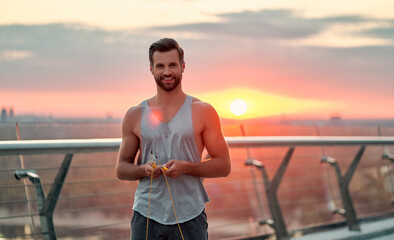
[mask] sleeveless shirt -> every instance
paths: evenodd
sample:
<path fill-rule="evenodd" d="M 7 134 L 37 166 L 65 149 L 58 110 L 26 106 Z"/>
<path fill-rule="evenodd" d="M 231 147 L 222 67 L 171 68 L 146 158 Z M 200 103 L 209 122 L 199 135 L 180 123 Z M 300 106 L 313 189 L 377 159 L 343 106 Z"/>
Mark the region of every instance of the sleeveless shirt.
<path fill-rule="evenodd" d="M 151 161 L 151 150 L 153 153 L 153 159 L 156 155 L 162 165 L 172 159 L 194 162 L 199 162 L 201 159 L 195 140 L 192 118 L 192 103 L 193 97 L 186 95 L 185 101 L 174 117 L 167 123 L 162 122 L 155 116 L 146 99 L 142 104 L 141 139 L 141 148 L 138 164 L 144 164 Z M 210 200 L 203 185 L 201 178 L 184 174 L 175 179 L 167 177 L 178 220 L 180 223 L 188 221 L 198 216 L 205 209 L 205 203 Z M 173 210 L 171 200 L 164 176 L 163 175 L 158 178 L 153 179 L 152 184 L 149 217 L 150 218 L 162 224 L 171 225 L 177 223 Z M 139 181 L 137 189 L 135 193 L 133 209 L 147 218 L 148 210 L 149 194 L 151 181 L 150 177 L 145 177 Z"/>

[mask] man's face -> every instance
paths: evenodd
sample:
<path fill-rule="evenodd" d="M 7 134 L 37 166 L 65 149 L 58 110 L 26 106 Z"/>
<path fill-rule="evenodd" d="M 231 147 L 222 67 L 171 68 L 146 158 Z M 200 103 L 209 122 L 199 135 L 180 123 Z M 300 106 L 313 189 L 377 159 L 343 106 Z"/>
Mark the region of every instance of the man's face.
<path fill-rule="evenodd" d="M 181 81 L 185 65 L 184 63 L 180 63 L 178 52 L 176 49 L 174 49 L 167 52 L 163 52 L 155 51 L 153 55 L 153 64 L 150 68 L 151 73 L 152 73 L 157 84 L 160 88 L 168 92 L 174 90 L 178 86 Z"/>

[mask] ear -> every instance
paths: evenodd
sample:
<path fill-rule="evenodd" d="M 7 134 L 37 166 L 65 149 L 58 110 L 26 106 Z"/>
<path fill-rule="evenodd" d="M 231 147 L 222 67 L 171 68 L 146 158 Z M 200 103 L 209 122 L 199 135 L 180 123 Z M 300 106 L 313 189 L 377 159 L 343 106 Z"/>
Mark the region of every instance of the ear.
<path fill-rule="evenodd" d="M 153 68 L 151 64 L 149 65 L 150 67 L 150 71 L 153 76 Z"/>
<path fill-rule="evenodd" d="M 183 60 L 182 67 L 182 74 L 184 72 L 185 66 L 185 62 Z"/>

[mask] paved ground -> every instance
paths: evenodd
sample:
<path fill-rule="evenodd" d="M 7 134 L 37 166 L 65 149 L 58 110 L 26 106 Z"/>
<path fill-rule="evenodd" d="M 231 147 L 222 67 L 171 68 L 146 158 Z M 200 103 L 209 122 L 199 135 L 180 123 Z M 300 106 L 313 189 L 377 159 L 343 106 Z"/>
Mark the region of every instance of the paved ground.
<path fill-rule="evenodd" d="M 389 219 L 376 220 L 368 222 L 361 222 L 360 226 L 362 231 L 349 231 L 347 227 L 342 227 L 331 230 L 323 231 L 306 235 L 296 238 L 292 238 L 292 240 L 354 240 L 362 240 L 366 239 L 377 240 L 394 240 L 394 218 L 387 218 Z"/>

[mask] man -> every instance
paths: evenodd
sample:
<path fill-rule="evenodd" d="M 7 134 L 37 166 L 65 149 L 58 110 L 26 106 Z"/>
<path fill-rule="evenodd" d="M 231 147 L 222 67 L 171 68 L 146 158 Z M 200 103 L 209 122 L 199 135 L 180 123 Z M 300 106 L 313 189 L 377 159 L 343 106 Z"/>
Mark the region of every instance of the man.
<path fill-rule="evenodd" d="M 135 195 L 131 228 L 133 240 L 146 239 L 176 239 L 197 240 L 208 239 L 206 216 L 204 210 L 209 198 L 202 184 L 201 178 L 216 177 L 226 177 L 231 171 L 228 147 L 222 134 L 219 117 L 212 106 L 188 95 L 182 91 L 182 75 L 185 69 L 184 52 L 174 39 L 164 38 L 152 44 L 149 49 L 150 70 L 156 82 L 158 92 L 155 96 L 128 110 L 123 120 L 122 129 L 122 141 L 119 151 L 116 169 L 118 178 L 122 180 L 140 180 Z M 208 161 L 201 161 L 204 146 L 211 157 Z M 135 160 L 138 150 L 139 154 L 136 165 Z"/>

